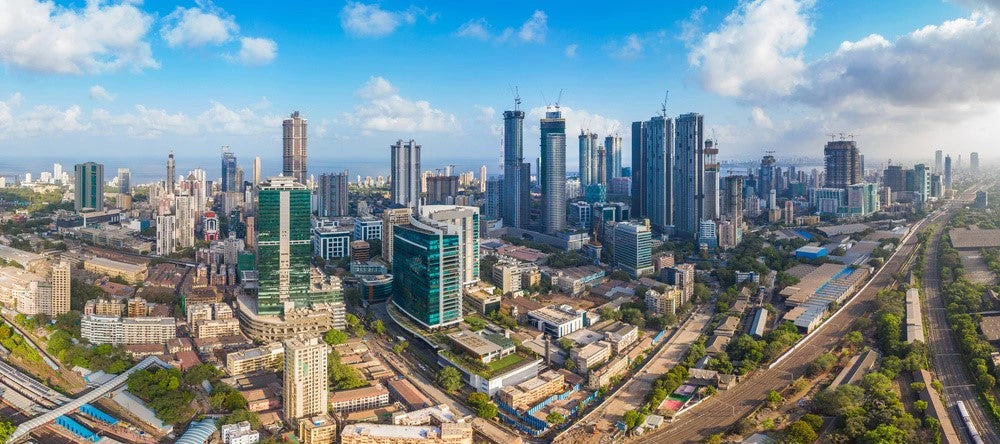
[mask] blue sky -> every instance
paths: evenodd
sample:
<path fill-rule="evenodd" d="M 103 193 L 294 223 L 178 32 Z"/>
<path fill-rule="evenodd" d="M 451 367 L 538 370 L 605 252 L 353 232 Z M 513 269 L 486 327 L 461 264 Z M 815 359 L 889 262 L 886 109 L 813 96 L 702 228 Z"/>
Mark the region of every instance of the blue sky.
<path fill-rule="evenodd" d="M 278 155 L 281 118 L 298 109 L 311 123 L 310 155 L 330 159 L 377 159 L 387 157 L 387 146 L 399 137 L 423 143 L 425 159 L 498 158 L 500 114 L 513 103 L 512 85 L 518 87 L 526 112 L 526 156 L 537 155 L 537 117 L 562 92 L 571 132 L 583 128 L 625 136 L 627 150 L 629 122 L 652 117 L 669 89 L 668 115 L 700 111 L 720 141 L 723 159 L 755 158 L 768 149 L 783 157 L 818 156 L 828 133 L 852 133 L 872 159 L 924 159 L 937 148 L 960 153 L 978 149 L 988 161 L 991 149 L 978 148 L 997 139 L 993 128 L 1000 99 L 1000 18 L 994 18 L 999 1 L 884 0 L 876 7 L 862 0 L 770 0 L 639 2 L 612 6 L 604 2 L 364 2 L 306 1 L 293 8 L 282 2 L 209 1 L 146 2 L 4 0 L 0 6 L 0 158 L 36 156 L 49 158 L 160 157 L 172 149 L 181 157 L 214 157 L 220 145 L 231 145 L 239 157 Z M 568 163 L 575 168 L 575 149 L 570 149 Z"/>

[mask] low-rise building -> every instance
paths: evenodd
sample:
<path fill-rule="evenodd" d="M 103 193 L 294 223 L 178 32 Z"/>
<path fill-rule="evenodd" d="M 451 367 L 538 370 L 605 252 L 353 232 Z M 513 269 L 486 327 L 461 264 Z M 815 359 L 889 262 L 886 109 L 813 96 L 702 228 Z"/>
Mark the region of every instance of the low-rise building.
<path fill-rule="evenodd" d="M 110 298 L 99 298 L 97 299 L 88 300 L 85 304 L 83 314 L 86 315 L 113 316 L 122 316 L 126 314 L 126 307 L 122 300 Z"/>
<path fill-rule="evenodd" d="M 119 277 L 131 284 L 137 284 L 143 282 L 148 276 L 148 270 L 146 266 L 126 263 L 98 257 L 84 260 L 84 270 L 112 277 Z"/>
<path fill-rule="evenodd" d="M 491 291 L 497 287 L 485 287 L 478 285 L 473 285 L 463 289 L 463 304 L 466 308 L 466 312 L 471 312 L 487 316 L 500 309 L 501 301 L 501 296 Z"/>
<path fill-rule="evenodd" d="M 302 444 L 332 444 L 336 443 L 337 433 L 337 423 L 328 415 L 318 415 L 309 418 L 305 418 L 299 421 L 299 431 L 298 436 Z M 370 442 L 367 444 L 374 444 Z"/>
<path fill-rule="evenodd" d="M 234 424 L 227 424 L 222 426 L 220 432 L 220 436 L 223 444 L 254 444 L 260 441 L 260 435 L 258 431 L 252 429 L 248 420 Z"/>
<path fill-rule="evenodd" d="M 261 370 L 277 370 L 282 364 L 284 357 L 284 346 L 279 342 L 275 342 L 254 348 L 230 353 L 226 354 L 226 365 L 228 373 L 234 376 Z"/>
<path fill-rule="evenodd" d="M 549 370 L 540 374 L 536 377 L 515 385 L 502 388 L 497 394 L 497 400 L 517 410 L 523 411 L 528 409 L 543 400 L 553 395 L 563 392 L 565 380 L 562 374 L 551 370 Z"/>
<path fill-rule="evenodd" d="M 135 344 L 153 344 L 157 343 L 164 344 L 170 339 L 176 338 L 176 326 L 173 318 L 145 317 L 126 318 L 110 316 L 86 315 L 81 320 L 81 337 L 95 344 L 110 344 L 114 345 Z"/>
<path fill-rule="evenodd" d="M 571 351 L 571 357 L 576 363 L 578 372 L 582 374 L 587 374 L 589 370 L 605 362 L 610 358 L 612 351 L 612 344 L 603 340 Z"/>
<path fill-rule="evenodd" d="M 432 406 L 433 402 L 422 393 L 411 383 L 405 379 L 393 379 L 386 382 L 386 384 L 391 396 L 405 405 L 408 409 L 417 410 L 427 408 Z"/>
<path fill-rule="evenodd" d="M 683 293 L 679 288 L 672 286 L 667 286 L 662 292 L 652 289 L 647 290 L 644 299 L 647 309 L 658 315 L 675 314 L 682 303 L 683 305 L 684 297 Z"/>
<path fill-rule="evenodd" d="M 638 327 L 633 325 L 621 322 L 616 322 L 605 332 L 604 339 L 612 345 L 612 350 L 614 354 L 619 354 L 638 340 Z"/>
<path fill-rule="evenodd" d="M 473 434 L 473 429 L 470 423 L 446 423 L 439 426 L 407 426 L 361 423 L 346 425 L 341 433 L 341 444 L 472 444 Z"/>
<path fill-rule="evenodd" d="M 608 386 L 615 378 L 623 376 L 629 370 L 629 360 L 627 356 L 617 356 L 602 366 L 588 373 L 587 378 L 587 387 L 592 390 L 598 390 L 602 387 Z"/>
<path fill-rule="evenodd" d="M 575 309 L 568 305 L 546 307 L 528 312 L 527 317 L 530 323 L 537 329 L 545 333 L 558 338 L 580 329 L 584 327 L 584 311 Z"/>
<path fill-rule="evenodd" d="M 375 385 L 370 387 L 365 387 L 354 389 L 331 392 L 329 400 L 331 410 L 338 412 L 351 412 L 372 409 L 385 406 L 389 404 L 389 391 L 380 385 Z"/>
<path fill-rule="evenodd" d="M 496 333 L 476 333 L 469 331 L 462 331 L 449 334 L 448 337 L 456 347 L 468 355 L 485 364 L 512 354 L 515 352 L 515 345 L 512 340 Z"/>
<path fill-rule="evenodd" d="M 196 338 L 203 338 L 227 336 L 236 335 L 240 335 L 240 325 L 238 320 L 233 317 L 228 319 L 210 320 L 202 320 L 198 321 L 194 324 L 193 333 Z"/>

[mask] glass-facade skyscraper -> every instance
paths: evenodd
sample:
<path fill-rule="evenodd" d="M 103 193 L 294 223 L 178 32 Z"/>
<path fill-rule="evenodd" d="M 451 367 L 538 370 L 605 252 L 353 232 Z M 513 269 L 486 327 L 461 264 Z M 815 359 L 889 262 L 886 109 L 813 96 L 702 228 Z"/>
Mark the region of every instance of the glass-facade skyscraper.
<path fill-rule="evenodd" d="M 650 219 L 652 226 L 659 232 L 663 233 L 667 232 L 674 222 L 674 206 L 675 194 L 673 190 L 674 186 L 674 146 L 675 128 L 673 119 L 662 116 L 656 116 L 647 122 L 643 122 L 642 127 L 644 131 L 642 143 L 644 150 L 645 158 L 643 162 L 644 171 L 642 177 L 641 191 L 644 195 L 642 214 Z"/>
<path fill-rule="evenodd" d="M 421 173 L 420 156 L 421 146 L 416 144 L 414 140 L 404 141 L 399 139 L 395 144 L 390 146 L 391 164 L 391 179 L 390 188 L 391 198 L 394 203 L 407 207 L 414 208 L 418 206 L 421 192 Z"/>
<path fill-rule="evenodd" d="M 316 302 L 329 302 L 312 300 L 310 293 L 310 263 L 312 252 L 310 226 L 310 191 L 291 177 L 273 177 L 259 187 L 258 194 L 258 211 L 255 221 L 258 277 L 259 285 L 257 301 L 257 313 L 261 315 L 279 315 L 284 313 L 285 302 L 292 302 L 297 307 L 307 307 Z"/>
<path fill-rule="evenodd" d="M 75 165 L 74 209 L 79 212 L 85 209 L 103 210 L 104 194 L 104 165 L 92 162 L 83 163 Z"/>
<path fill-rule="evenodd" d="M 617 135 L 610 135 L 605 138 L 606 168 L 607 166 L 606 177 L 606 184 L 611 184 L 613 178 L 622 177 L 622 138 Z"/>
<path fill-rule="evenodd" d="M 676 128 L 673 193 L 674 197 L 674 226 L 677 233 L 689 237 L 697 236 L 699 229 L 700 222 L 703 218 L 704 200 L 704 172 L 703 115 L 695 113 L 680 115 L 676 120 Z"/>
<path fill-rule="evenodd" d="M 460 238 L 458 234 L 450 234 L 446 231 L 411 219 L 411 223 L 399 225 L 394 228 L 393 269 L 393 304 L 425 328 L 433 329 L 460 323 L 463 319 L 462 314 Z"/>
<path fill-rule="evenodd" d="M 523 161 L 523 122 L 525 115 L 524 111 L 515 109 L 514 111 L 504 111 L 504 136 L 503 140 L 504 154 L 504 175 L 502 185 L 503 189 L 500 200 L 501 216 L 505 225 L 511 227 L 522 228 L 526 225 L 530 206 L 530 164 Z"/>
<path fill-rule="evenodd" d="M 340 173 L 329 173 L 320 175 L 318 179 L 317 190 L 317 215 L 321 217 L 339 217 L 348 215 L 348 183 L 349 173 L 345 171 Z"/>
<path fill-rule="evenodd" d="M 566 222 L 566 127 L 566 121 L 563 117 L 561 111 L 547 111 L 545 117 L 540 122 L 541 144 L 540 179 L 543 204 L 542 209 L 543 231 L 547 233 L 555 233 L 564 229 Z"/>
<path fill-rule="evenodd" d="M 233 192 L 240 191 L 237 181 L 237 172 L 238 168 L 236 156 L 229 150 L 229 147 L 223 146 L 222 151 L 221 165 L 222 179 L 221 188 L 222 192 Z"/>

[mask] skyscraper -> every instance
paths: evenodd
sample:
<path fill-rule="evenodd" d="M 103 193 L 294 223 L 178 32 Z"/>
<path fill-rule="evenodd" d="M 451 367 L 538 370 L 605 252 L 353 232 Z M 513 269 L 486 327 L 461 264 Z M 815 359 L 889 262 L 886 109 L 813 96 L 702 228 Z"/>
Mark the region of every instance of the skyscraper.
<path fill-rule="evenodd" d="M 53 318 L 70 311 L 71 283 L 71 265 L 69 261 L 62 260 L 52 266 L 51 283 L 51 306 L 47 313 Z"/>
<path fill-rule="evenodd" d="M 608 183 L 607 164 L 607 160 L 606 149 L 602 146 L 598 146 L 596 158 L 597 160 L 597 164 L 594 184 L 598 184 L 606 187 Z"/>
<path fill-rule="evenodd" d="M 636 218 L 647 217 L 646 206 L 646 183 L 644 179 L 647 165 L 646 143 L 647 139 L 646 130 L 646 122 L 641 121 L 632 123 L 632 128 L 631 165 L 630 169 L 631 177 L 631 206 L 633 214 Z"/>
<path fill-rule="evenodd" d="M 221 190 L 223 193 L 230 192 L 235 192 L 239 191 L 239 186 L 237 176 L 238 165 L 236 157 L 230 150 L 228 146 L 222 146 L 221 169 L 222 175 Z"/>
<path fill-rule="evenodd" d="M 285 420 L 289 423 L 294 423 L 300 419 L 315 415 L 324 415 L 328 412 L 329 392 L 328 359 L 329 349 L 326 343 L 315 337 L 307 340 L 293 339 L 284 341 L 284 351 L 283 402 Z"/>
<path fill-rule="evenodd" d="M 610 135 L 605 138 L 606 162 L 607 170 L 606 183 L 611 185 L 612 179 L 622 177 L 622 138 L 617 135 Z"/>
<path fill-rule="evenodd" d="M 674 189 L 675 133 L 675 128 L 673 119 L 662 116 L 656 116 L 647 122 L 643 122 L 644 134 L 642 143 L 645 152 L 644 169 L 642 176 L 645 208 L 643 210 L 644 215 L 649 218 L 654 229 L 661 233 L 667 232 L 674 223 L 674 208 L 675 194 Z"/>
<path fill-rule="evenodd" d="M 162 256 L 166 256 L 175 252 L 175 215 L 158 215 L 156 218 L 156 254 Z"/>
<path fill-rule="evenodd" d="M 391 180 L 390 189 L 392 202 L 411 208 L 419 206 L 419 202 L 421 190 L 420 156 L 421 146 L 411 139 L 407 142 L 400 140 L 390 146 L 391 156 Z"/>
<path fill-rule="evenodd" d="M 615 265 L 629 273 L 632 277 L 637 278 L 653 271 L 651 256 L 652 243 L 650 229 L 644 225 L 623 222 L 616 225 L 614 231 L 614 253 Z"/>
<path fill-rule="evenodd" d="M 479 281 L 479 266 L 480 262 L 479 249 L 479 224 L 480 216 L 478 207 L 443 205 L 425 205 L 420 208 L 421 221 L 451 234 L 457 234 L 459 238 L 459 245 L 460 281 L 463 286 L 473 284 Z"/>
<path fill-rule="evenodd" d="M 763 157 L 758 172 L 756 194 L 761 199 L 767 199 L 771 190 L 776 188 L 776 158 L 772 155 L 768 154 Z"/>
<path fill-rule="evenodd" d="M 708 220 L 715 220 L 720 218 L 720 194 L 719 190 L 720 182 L 720 167 L 717 157 L 719 151 L 714 140 L 706 140 L 704 144 L 704 202 L 702 214 L 702 218 Z"/>
<path fill-rule="evenodd" d="M 251 184 L 251 188 L 254 189 L 260 184 L 261 178 L 261 170 L 262 166 L 261 163 L 261 159 L 259 156 L 255 156 L 253 164 L 252 177 L 253 183 Z"/>
<path fill-rule="evenodd" d="M 597 163 L 596 156 L 598 135 L 594 133 L 589 133 L 582 130 L 579 136 L 579 179 L 583 188 L 597 181 L 597 177 L 596 173 Z"/>
<path fill-rule="evenodd" d="M 946 191 L 952 189 L 952 163 L 951 156 L 949 155 L 944 158 L 944 183 Z"/>
<path fill-rule="evenodd" d="M 166 175 L 166 189 L 168 193 L 173 193 L 175 189 L 176 174 L 175 169 L 175 162 L 174 155 L 171 150 L 168 155 Z"/>
<path fill-rule="evenodd" d="M 411 212 L 410 207 L 397 206 L 388 208 L 384 210 L 383 215 L 382 242 L 382 257 L 390 266 L 392 265 L 394 240 L 394 228 L 399 225 L 409 223 Z"/>
<path fill-rule="evenodd" d="M 178 248 L 193 248 L 195 243 L 194 231 L 196 218 L 195 214 L 198 209 L 194 208 L 194 199 L 188 195 L 178 195 L 175 199 L 175 212 L 176 218 L 174 223 L 175 233 L 174 238 Z"/>
<path fill-rule="evenodd" d="M 975 173 L 979 172 L 979 152 L 972 152 L 970 155 L 970 172 Z"/>
<path fill-rule="evenodd" d="M 430 205 L 447 204 L 453 204 L 458 194 L 459 184 L 459 176 L 431 176 L 427 178 L 427 188 L 426 192 L 425 203 Z"/>
<path fill-rule="evenodd" d="M 501 210 L 502 182 L 500 179 L 492 178 L 486 181 L 485 193 L 484 216 L 490 219 L 497 219 L 501 217 Z"/>
<path fill-rule="evenodd" d="M 484 193 L 486 192 L 487 180 L 487 169 L 486 165 L 481 165 L 480 169 L 478 186 L 479 184 L 479 192 Z"/>
<path fill-rule="evenodd" d="M 830 188 L 836 188 L 845 189 L 849 186 L 863 181 L 860 162 L 860 155 L 855 141 L 851 140 L 828 141 L 824 149 L 824 155 L 826 179 L 825 187 Z"/>
<path fill-rule="evenodd" d="M 98 210 L 103 210 L 104 206 L 104 165 L 92 162 L 87 162 L 80 164 L 76 164 L 74 168 L 75 175 L 74 202 L 74 207 L 77 212 L 87 209 Z"/>
<path fill-rule="evenodd" d="M 504 171 L 502 196 L 500 200 L 501 206 L 501 216 L 506 226 L 522 228 L 526 225 L 527 221 L 530 202 L 530 162 L 524 162 L 523 155 L 523 122 L 525 113 L 516 109 L 513 111 L 504 111 L 504 134 L 503 138 L 504 156 Z"/>
<path fill-rule="evenodd" d="M 938 174 L 943 174 L 943 150 L 935 150 L 935 168 L 934 172 Z"/>
<path fill-rule="evenodd" d="M 348 215 L 348 181 L 349 173 L 345 171 L 340 173 L 328 173 L 320 175 L 316 192 L 317 194 L 317 214 L 321 217 L 339 217 Z"/>
<path fill-rule="evenodd" d="M 296 307 L 307 307 L 311 301 L 309 296 L 310 280 L 310 263 L 312 252 L 310 230 L 310 191 L 291 177 L 272 177 L 260 186 L 258 192 L 258 210 L 255 222 L 259 290 L 257 300 L 257 313 L 263 315 L 282 315 L 285 302 L 293 302 Z"/>
<path fill-rule="evenodd" d="M 540 120 L 541 149 L 540 181 L 543 201 L 542 216 L 544 232 L 549 233 L 555 233 L 564 229 L 566 221 L 566 136 L 565 132 L 566 122 L 558 108 L 554 111 L 547 111 L 545 117 Z"/>
<path fill-rule="evenodd" d="M 394 227 L 393 270 L 393 304 L 422 326 L 431 329 L 457 324 L 462 321 L 462 306 L 460 260 L 460 235 L 431 226 L 414 218 L 408 223 Z"/>
<path fill-rule="evenodd" d="M 118 168 L 117 172 L 118 182 L 118 194 L 131 194 L 131 174 L 129 168 Z"/>
<path fill-rule="evenodd" d="M 294 178 L 297 183 L 307 185 L 307 120 L 300 117 L 299 111 L 294 111 L 289 118 L 283 121 L 283 176 Z"/>

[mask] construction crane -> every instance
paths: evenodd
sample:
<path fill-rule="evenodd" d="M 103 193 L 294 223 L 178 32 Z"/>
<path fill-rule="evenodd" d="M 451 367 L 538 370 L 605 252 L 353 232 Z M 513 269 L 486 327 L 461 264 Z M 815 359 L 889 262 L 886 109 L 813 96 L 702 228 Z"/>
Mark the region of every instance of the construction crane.
<path fill-rule="evenodd" d="M 515 104 L 514 111 L 518 111 L 521 103 L 521 98 L 519 94 L 518 88 L 517 86 L 509 85 L 511 89 L 514 96 L 514 102 Z"/>
<path fill-rule="evenodd" d="M 661 104 L 661 117 L 666 118 L 666 110 L 669 97 L 669 90 L 667 90 L 663 101 Z"/>
<path fill-rule="evenodd" d="M 564 89 L 560 89 L 560 91 L 554 106 L 557 111 L 560 109 L 560 104 Z"/>

